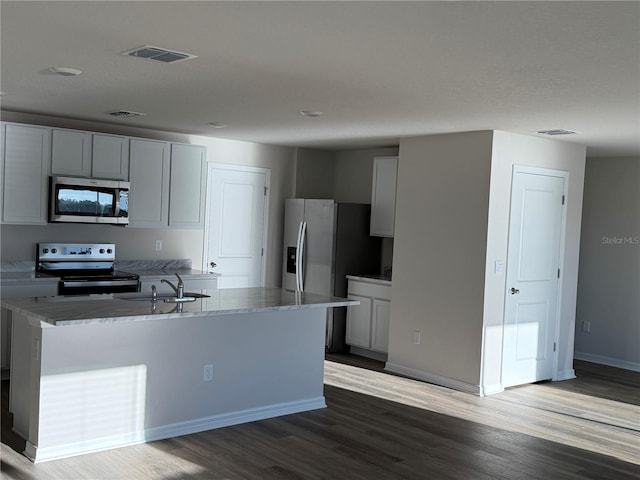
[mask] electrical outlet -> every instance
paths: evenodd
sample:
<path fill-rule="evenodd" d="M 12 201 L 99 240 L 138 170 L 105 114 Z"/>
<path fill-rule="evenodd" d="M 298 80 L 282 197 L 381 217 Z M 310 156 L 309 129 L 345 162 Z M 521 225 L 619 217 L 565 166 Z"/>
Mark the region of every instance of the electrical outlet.
<path fill-rule="evenodd" d="M 213 380 L 213 373 L 214 375 L 213 365 L 204 365 L 203 370 L 203 381 L 205 382 L 209 382 Z"/>
<path fill-rule="evenodd" d="M 162 249 L 162 240 L 155 240 L 155 250 L 157 251 L 161 251 Z"/>
<path fill-rule="evenodd" d="M 421 332 L 417 331 L 414 331 L 413 334 L 413 344 L 418 345 L 421 343 Z"/>
<path fill-rule="evenodd" d="M 588 321 L 583 321 L 582 324 L 582 331 L 585 333 L 589 333 L 590 331 L 590 322 Z"/>

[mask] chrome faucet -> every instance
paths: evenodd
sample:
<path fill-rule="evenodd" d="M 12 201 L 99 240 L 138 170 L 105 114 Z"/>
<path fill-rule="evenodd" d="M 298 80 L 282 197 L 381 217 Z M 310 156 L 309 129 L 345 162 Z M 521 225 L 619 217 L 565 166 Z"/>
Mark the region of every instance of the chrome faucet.
<path fill-rule="evenodd" d="M 161 279 L 161 283 L 166 283 L 173 289 L 176 294 L 176 298 L 180 299 L 184 298 L 184 284 L 182 279 L 178 273 L 175 273 L 176 277 L 178 278 L 178 282 L 176 286 L 171 282 L 165 279 Z"/>

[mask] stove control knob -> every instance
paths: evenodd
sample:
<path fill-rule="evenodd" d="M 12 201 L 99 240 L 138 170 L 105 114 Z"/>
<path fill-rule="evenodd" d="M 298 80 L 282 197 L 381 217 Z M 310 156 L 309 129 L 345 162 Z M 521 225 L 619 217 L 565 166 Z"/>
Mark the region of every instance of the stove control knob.
<path fill-rule="evenodd" d="M 47 248 L 43 248 L 42 252 L 45 253 L 43 254 L 49 253 L 49 249 Z"/>
<path fill-rule="evenodd" d="M 57 249 L 56 248 L 52 248 L 51 250 L 51 254 L 52 252 L 53 254 L 57 253 Z"/>
<path fill-rule="evenodd" d="M 107 251 L 108 254 L 111 254 L 112 253 L 112 249 L 108 248 Z"/>
<path fill-rule="evenodd" d="M 99 251 L 100 254 L 104 254 L 105 253 L 105 249 L 101 248 Z"/>

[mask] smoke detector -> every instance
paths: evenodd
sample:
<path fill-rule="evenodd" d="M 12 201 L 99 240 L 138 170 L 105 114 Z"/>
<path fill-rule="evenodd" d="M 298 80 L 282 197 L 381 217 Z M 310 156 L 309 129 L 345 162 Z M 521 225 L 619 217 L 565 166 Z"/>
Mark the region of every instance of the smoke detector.
<path fill-rule="evenodd" d="M 117 111 L 104 112 L 108 115 L 119 118 L 131 118 L 135 117 L 144 116 L 148 114 L 143 113 L 124 110 L 115 110 Z"/>
<path fill-rule="evenodd" d="M 190 54 L 148 45 L 145 45 L 128 51 L 122 52 L 122 55 L 160 61 L 166 63 L 175 63 L 186 60 L 197 58 L 197 55 Z"/>

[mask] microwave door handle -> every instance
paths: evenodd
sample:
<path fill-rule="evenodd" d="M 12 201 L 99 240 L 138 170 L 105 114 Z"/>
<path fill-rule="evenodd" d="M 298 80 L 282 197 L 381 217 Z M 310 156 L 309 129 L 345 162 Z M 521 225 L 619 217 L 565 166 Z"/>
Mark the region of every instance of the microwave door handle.
<path fill-rule="evenodd" d="M 115 194 L 114 192 L 115 197 L 114 216 L 115 217 L 119 217 L 120 215 L 120 191 L 119 189 L 115 189 Z"/>

